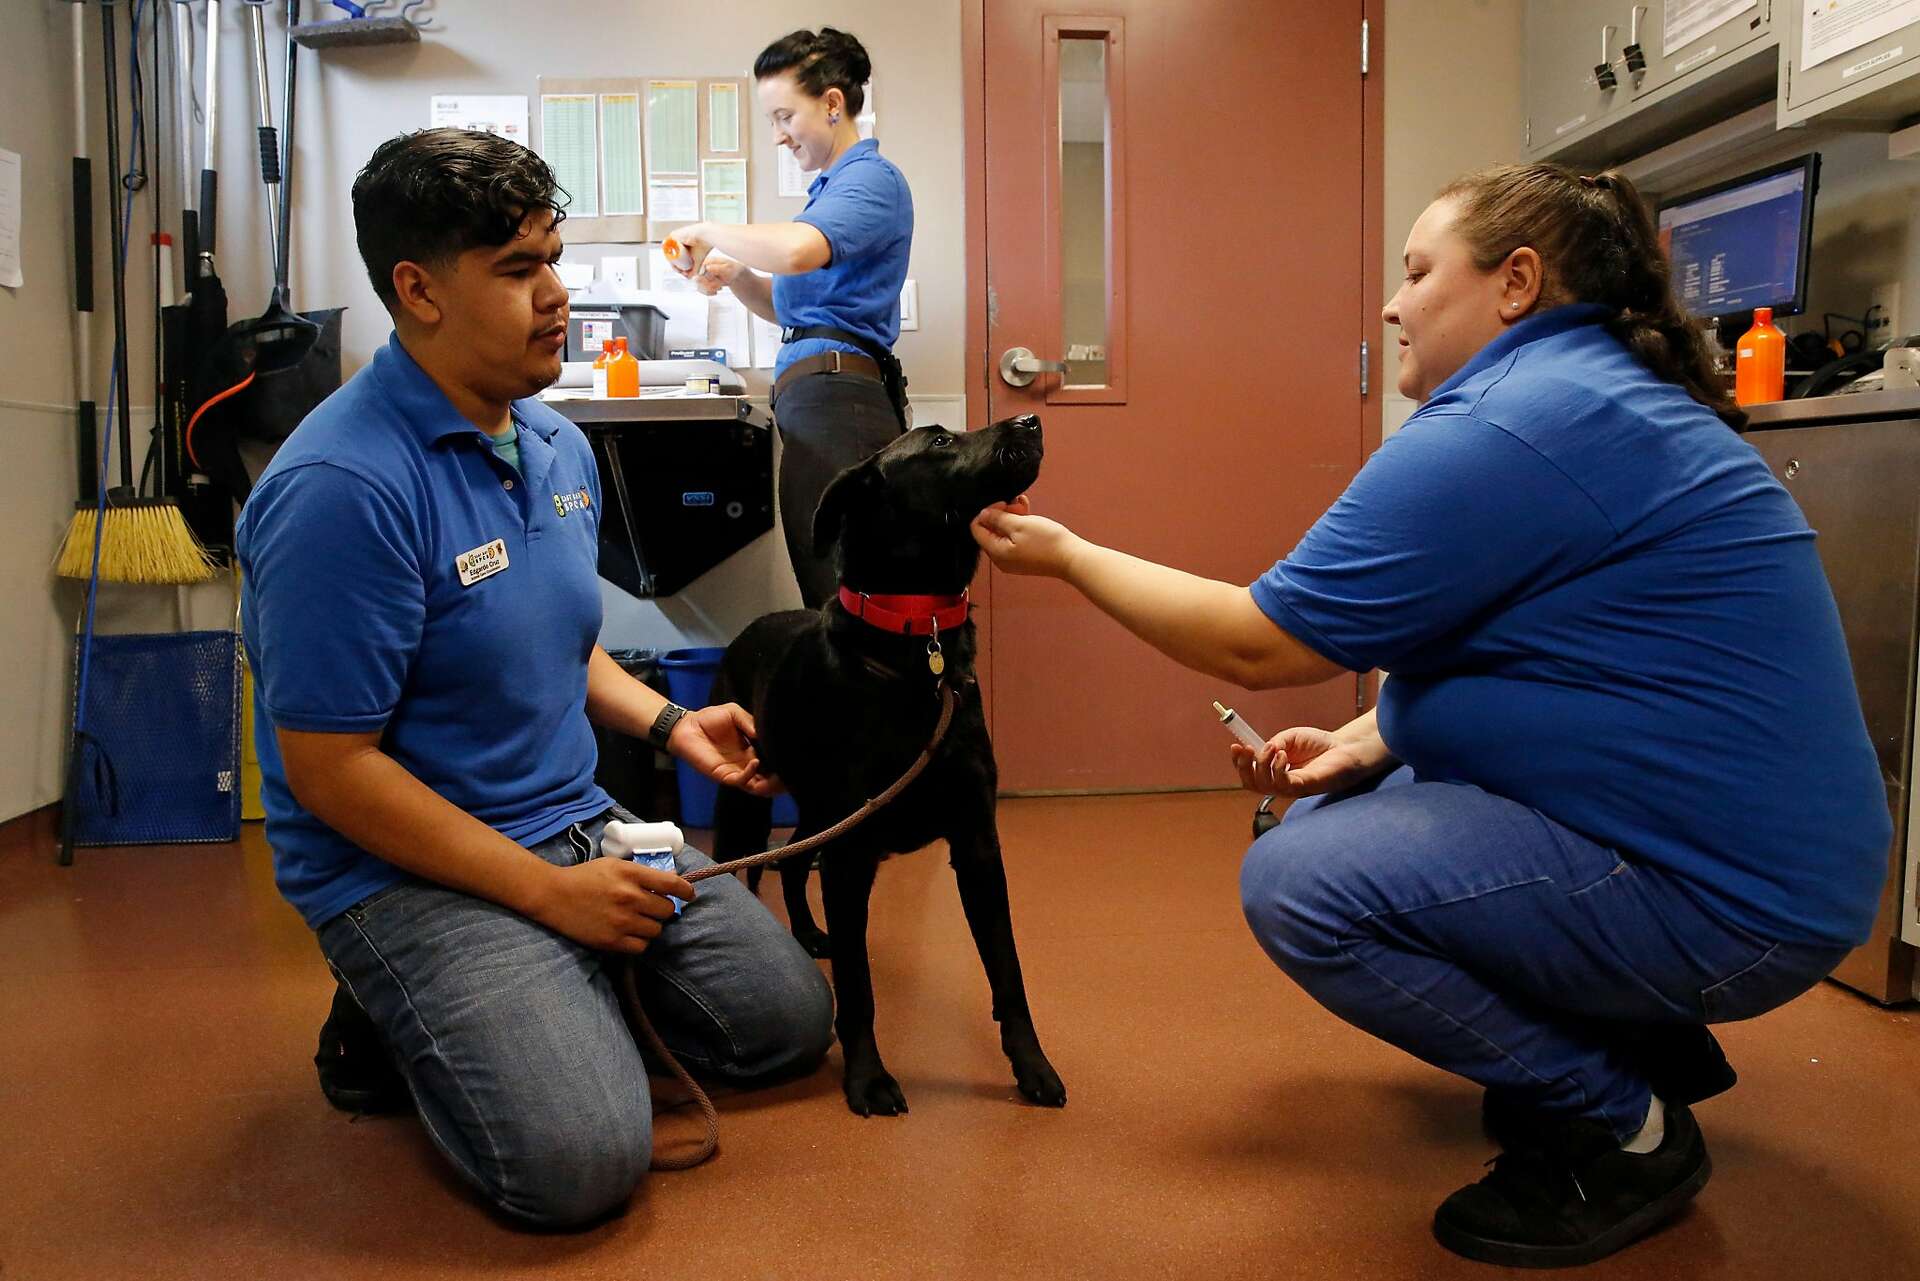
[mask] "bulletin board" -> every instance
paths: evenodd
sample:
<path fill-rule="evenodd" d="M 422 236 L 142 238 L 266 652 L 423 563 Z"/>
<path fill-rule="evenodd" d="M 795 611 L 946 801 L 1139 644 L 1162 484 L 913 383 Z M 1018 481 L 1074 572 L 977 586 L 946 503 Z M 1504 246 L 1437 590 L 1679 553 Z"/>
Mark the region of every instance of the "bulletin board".
<path fill-rule="evenodd" d="M 659 241 L 678 227 L 694 221 L 747 222 L 751 214 L 749 124 L 751 86 L 745 78 L 655 76 L 578 78 L 541 76 L 532 133 L 537 147 L 572 200 L 567 210 L 570 237 L 588 243 L 638 243 Z"/>

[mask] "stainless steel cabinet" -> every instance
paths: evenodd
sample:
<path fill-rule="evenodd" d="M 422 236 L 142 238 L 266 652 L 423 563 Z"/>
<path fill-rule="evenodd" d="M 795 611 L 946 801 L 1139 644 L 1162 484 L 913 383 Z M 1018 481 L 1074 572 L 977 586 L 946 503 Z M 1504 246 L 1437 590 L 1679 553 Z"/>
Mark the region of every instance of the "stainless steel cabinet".
<path fill-rule="evenodd" d="M 1808 12 L 1811 0 L 1802 0 L 1787 10 L 1790 18 L 1781 37 L 1786 56 L 1778 112 L 1779 127 L 1800 124 L 1817 117 L 1829 122 L 1895 125 L 1920 112 L 1920 22 L 1913 22 L 1832 56 L 1820 57 L 1824 50 L 1807 46 Z M 1815 66 L 1806 65 L 1816 57 L 1821 59 Z"/>
<path fill-rule="evenodd" d="M 1791 12 L 1788 0 L 1762 0 L 1698 29 L 1684 29 L 1685 41 L 1668 54 L 1665 37 L 1670 9 L 1676 22 L 1694 13 L 1713 17 L 1727 8 L 1696 0 L 1528 0 L 1525 8 L 1526 106 L 1524 153 L 1530 159 L 1553 159 L 1577 165 L 1591 164 L 1653 148 L 1727 116 L 1775 97 L 1778 59 L 1775 11 Z M 1636 71 L 1624 55 L 1637 31 L 1642 66 Z M 1604 57 L 1614 77 L 1608 89 L 1595 71 Z"/>
<path fill-rule="evenodd" d="M 1895 828 L 1888 877 L 1873 938 L 1835 969 L 1834 978 L 1884 1003 L 1912 998 L 1917 950 L 1902 939 L 1920 937 L 1920 905 L 1916 905 L 1913 862 L 1920 859 L 1914 824 L 1914 726 L 1919 711 L 1916 672 L 1917 630 L 1920 626 L 1920 391 L 1830 397 L 1755 407 L 1748 437 L 1792 494 L 1818 535 L 1817 545 L 1839 607 L 1868 729 L 1880 760 Z"/>
<path fill-rule="evenodd" d="M 1524 9 L 1527 123 L 1526 154 L 1531 158 L 1546 158 L 1598 130 L 1616 108 L 1631 100 L 1630 78 L 1620 79 L 1613 87 L 1601 87 L 1594 74 L 1603 51 L 1610 62 L 1620 55 L 1622 20 L 1630 7 L 1615 0 L 1529 0 Z"/>
<path fill-rule="evenodd" d="M 1682 21 L 1691 13 L 1705 13 L 1709 18 L 1717 11 L 1711 4 L 1678 0 L 1649 0 L 1640 21 L 1641 43 L 1646 53 L 1647 71 L 1635 94 L 1637 99 L 1652 99 L 1680 84 L 1705 81 L 1759 49 L 1777 43 L 1773 19 L 1774 0 L 1759 0 L 1751 7 L 1733 13 L 1695 34 L 1684 28 L 1680 34 L 1691 35 L 1670 54 L 1665 51 L 1665 34 L 1669 17 Z"/>

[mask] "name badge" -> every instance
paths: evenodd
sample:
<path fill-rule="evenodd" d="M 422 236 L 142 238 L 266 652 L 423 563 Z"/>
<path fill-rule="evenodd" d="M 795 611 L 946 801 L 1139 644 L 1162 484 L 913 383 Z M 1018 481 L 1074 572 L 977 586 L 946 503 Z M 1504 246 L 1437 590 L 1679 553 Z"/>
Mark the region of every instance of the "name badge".
<path fill-rule="evenodd" d="M 468 587 L 507 568 L 509 563 L 506 546 L 503 539 L 497 539 L 489 543 L 458 555 L 455 564 L 462 587 Z"/>

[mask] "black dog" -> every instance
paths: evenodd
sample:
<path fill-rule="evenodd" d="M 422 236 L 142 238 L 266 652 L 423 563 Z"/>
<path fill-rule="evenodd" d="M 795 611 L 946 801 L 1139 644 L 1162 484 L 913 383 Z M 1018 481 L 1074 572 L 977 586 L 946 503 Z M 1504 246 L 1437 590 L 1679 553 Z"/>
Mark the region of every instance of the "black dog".
<path fill-rule="evenodd" d="M 842 595 L 818 611 L 777 612 L 755 621 L 727 648 L 712 698 L 740 702 L 755 714 L 763 766 L 779 775 L 798 802 L 797 840 L 828 829 L 895 782 L 927 746 L 938 719 L 943 682 L 959 697 L 951 726 L 924 772 L 895 800 L 819 851 L 828 936 L 821 936 L 805 899 L 805 856 L 781 863 L 783 893 L 796 938 L 832 960 L 847 1103 L 859 1116 L 906 1113 L 902 1091 L 882 1063 L 874 1037 L 874 1005 L 866 942 L 869 896 L 880 860 L 946 838 L 965 914 L 990 982 L 995 1018 L 1021 1094 L 1034 1102 L 1060 1107 L 1067 1092 L 1039 1046 L 1017 957 L 995 815 L 997 772 L 973 669 L 975 634 L 964 595 L 980 557 L 968 526 L 979 509 L 1022 493 L 1036 479 L 1043 451 L 1039 420 L 1027 416 L 961 435 L 935 427 L 913 430 L 835 479 L 821 498 L 814 520 L 815 545 L 837 547 Z M 722 787 L 716 811 L 715 858 L 724 861 L 761 851 L 769 835 L 770 802 Z"/>

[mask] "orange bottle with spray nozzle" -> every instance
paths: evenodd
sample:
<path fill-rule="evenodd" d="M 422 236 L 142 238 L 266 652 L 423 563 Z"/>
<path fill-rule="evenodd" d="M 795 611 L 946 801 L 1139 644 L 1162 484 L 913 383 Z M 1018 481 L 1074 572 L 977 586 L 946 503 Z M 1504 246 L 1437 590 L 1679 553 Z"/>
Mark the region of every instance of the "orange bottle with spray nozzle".
<path fill-rule="evenodd" d="M 1737 340 L 1735 354 L 1735 401 L 1741 406 L 1778 401 L 1784 398 L 1786 341 L 1784 333 L 1772 323 L 1772 307 L 1755 308 L 1753 326 Z"/>
<path fill-rule="evenodd" d="M 630 398 L 639 396 L 639 378 L 638 361 L 629 351 L 626 337 L 617 337 L 612 340 L 614 349 L 607 366 L 607 395 L 612 398 Z"/>

